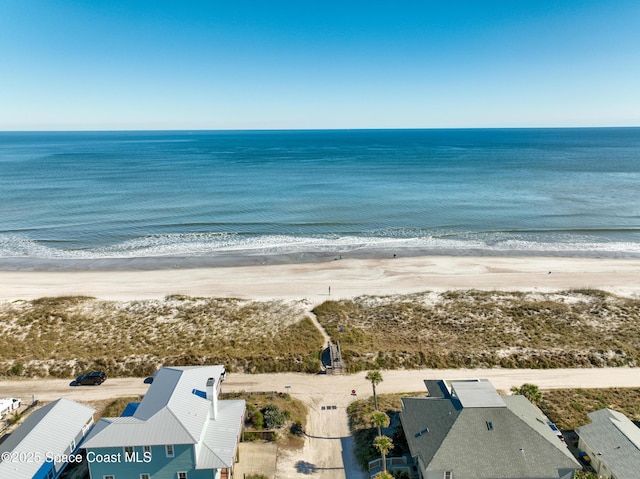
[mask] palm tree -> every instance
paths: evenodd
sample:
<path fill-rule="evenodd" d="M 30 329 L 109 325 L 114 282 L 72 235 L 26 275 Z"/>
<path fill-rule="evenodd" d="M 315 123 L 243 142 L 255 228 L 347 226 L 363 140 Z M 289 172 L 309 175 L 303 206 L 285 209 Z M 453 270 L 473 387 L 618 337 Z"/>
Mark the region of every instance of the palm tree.
<path fill-rule="evenodd" d="M 370 415 L 371 424 L 377 427 L 378 436 L 381 436 L 381 427 L 388 427 L 390 423 L 390 418 L 386 413 L 379 411 L 375 411 Z"/>
<path fill-rule="evenodd" d="M 378 410 L 378 405 L 376 391 L 376 385 L 383 381 L 381 373 L 377 370 L 372 370 L 374 371 L 369 371 L 365 377 L 365 379 L 369 380 L 372 384 L 373 392 L 374 404 L 375 410 Z"/>
<path fill-rule="evenodd" d="M 390 437 L 384 436 L 377 436 L 374 440 L 373 446 L 381 453 L 382 459 L 383 468 L 383 472 L 386 472 L 386 455 L 393 447 L 393 443 Z"/>
<path fill-rule="evenodd" d="M 521 395 L 525 396 L 531 403 L 535 405 L 539 405 L 543 398 L 543 394 L 536 385 L 529 383 L 525 383 L 519 388 L 514 386 L 510 389 L 514 394 Z"/>

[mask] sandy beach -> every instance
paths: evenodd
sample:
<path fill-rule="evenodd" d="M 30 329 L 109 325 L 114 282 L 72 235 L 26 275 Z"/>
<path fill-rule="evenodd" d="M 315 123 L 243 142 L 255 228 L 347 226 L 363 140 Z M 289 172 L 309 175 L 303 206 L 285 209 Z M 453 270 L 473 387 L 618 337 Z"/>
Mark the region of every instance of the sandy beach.
<path fill-rule="evenodd" d="M 196 296 L 231 297 L 254 299 L 305 299 L 313 303 L 325 300 L 329 297 L 338 299 L 366 295 L 403 294 L 428 290 L 438 291 L 458 289 L 550 291 L 586 288 L 600 289 L 623 296 L 640 298 L 640 259 L 611 259 L 548 257 L 513 257 L 432 256 L 385 259 L 340 259 L 326 262 L 178 269 L 86 271 L 0 271 L 0 300 L 32 299 L 49 296 L 84 295 L 113 300 L 121 300 L 161 298 L 173 294 Z"/>
<path fill-rule="evenodd" d="M 310 306 L 327 300 L 369 295 L 404 294 L 429 290 L 470 289 L 543 292 L 587 288 L 599 289 L 623 296 L 640 298 L 640 260 L 544 257 L 440 257 L 361 259 L 347 258 L 323 262 L 270 265 L 176 269 L 85 271 L 0 271 L 0 300 L 34 299 L 47 296 L 86 295 L 109 300 L 159 299 L 172 294 L 214 297 L 233 297 L 261 300 L 281 299 L 304 300 Z M 283 450 L 277 455 L 276 475 L 281 478 L 300 479 L 307 475 L 299 464 L 309 464 L 320 479 L 363 479 L 367 476 L 356 463 L 346 409 L 353 400 L 370 396 L 370 385 L 362 372 L 354 375 L 308 375 L 293 373 L 251 375 L 241 373 L 231 374 L 224 387 L 228 391 L 286 391 L 304 402 L 309 409 L 306 446 L 299 450 Z M 544 389 L 567 387 L 638 387 L 640 369 L 624 367 L 620 368 L 556 369 L 543 370 L 515 369 L 400 370 L 383 372 L 385 380 L 379 386 L 379 393 L 424 391 L 424 378 L 488 377 L 497 388 L 507 391 L 512 386 L 531 381 Z M 148 386 L 139 378 L 111 378 L 102 387 L 93 389 L 71 388 L 67 379 L 0 381 L 0 395 L 48 400 L 63 396 L 85 401 L 105 401 L 109 398 L 144 394 Z M 334 406 L 328 413 L 325 405 Z"/>

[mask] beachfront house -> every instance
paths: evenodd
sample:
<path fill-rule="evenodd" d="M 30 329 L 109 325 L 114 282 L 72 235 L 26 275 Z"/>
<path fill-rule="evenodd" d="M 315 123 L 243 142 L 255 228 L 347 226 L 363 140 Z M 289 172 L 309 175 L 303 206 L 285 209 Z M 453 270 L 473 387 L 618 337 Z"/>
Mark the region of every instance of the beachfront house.
<path fill-rule="evenodd" d="M 81 461 L 82 457 L 77 450 L 94 423 L 94 409 L 65 398 L 61 398 L 32 412 L 25 420 L 0 446 L 0 478 L 41 479 L 57 479 L 70 461 Z"/>
<path fill-rule="evenodd" d="M 578 445 L 579 449 L 587 454 L 590 459 L 590 463 L 599 477 L 618 479 L 637 479 L 640 475 L 640 429 L 624 415 L 611 409 L 602 409 L 588 414 L 591 423 L 576 429 L 579 439 Z"/>
<path fill-rule="evenodd" d="M 572 479 L 580 465 L 550 427 L 547 418 L 523 396 L 500 396 L 488 380 L 425 381 L 429 393 L 429 397 L 414 397 L 402 398 L 401 421 L 411 454 L 422 479 L 476 479 L 481 478 L 504 479 Z"/>
<path fill-rule="evenodd" d="M 129 409 L 131 415 L 117 418 L 102 418 L 84 442 L 91 479 L 152 479 L 157 478 L 186 479 L 232 479 L 234 466 L 238 456 L 238 445 L 245 414 L 245 400 L 219 400 L 220 387 L 225 375 L 224 366 L 170 367 L 162 368 L 156 375 L 147 393 L 137 407 Z"/>

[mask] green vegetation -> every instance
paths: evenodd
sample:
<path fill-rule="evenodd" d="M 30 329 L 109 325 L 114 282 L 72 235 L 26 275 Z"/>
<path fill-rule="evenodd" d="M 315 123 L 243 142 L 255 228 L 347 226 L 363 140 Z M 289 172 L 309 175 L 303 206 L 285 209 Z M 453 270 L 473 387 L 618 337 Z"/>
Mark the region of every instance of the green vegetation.
<path fill-rule="evenodd" d="M 142 401 L 142 396 L 133 396 L 131 397 L 124 397 L 115 399 L 106 405 L 102 411 L 99 411 L 99 417 L 119 417 L 123 412 L 128 404 L 134 402 L 134 403 Z"/>
<path fill-rule="evenodd" d="M 601 291 L 581 290 L 557 293 L 484 292 L 472 290 L 382 297 L 360 297 L 352 300 L 328 301 L 313 310 L 333 341 L 340 341 L 342 356 L 350 371 L 371 369 L 484 367 L 531 368 L 633 366 L 640 364 L 640 300 L 621 298 Z"/>
<path fill-rule="evenodd" d="M 303 433 L 308 412 L 306 406 L 300 401 L 285 393 L 255 393 L 240 392 L 236 393 L 224 393 L 220 394 L 220 399 L 244 399 L 247 403 L 247 412 L 245 424 L 244 440 L 277 440 L 281 446 L 296 447 L 301 447 L 304 442 Z M 272 434 L 263 434 L 263 430 L 276 431 Z"/>
<path fill-rule="evenodd" d="M 588 472 L 580 470 L 577 470 L 575 474 L 574 479 L 598 479 L 602 476 L 598 476 L 596 473 L 592 472 Z"/>
<path fill-rule="evenodd" d="M 471 290 L 382 297 L 361 297 L 351 300 L 325 302 L 313 310 L 333 341 L 340 341 L 342 356 L 350 371 L 402 368 L 487 367 L 530 368 L 632 366 L 640 365 L 640 300 L 622 298 L 599 291 L 583 290 L 557 293 L 484 292 Z M 319 352 L 323 343 L 322 337 L 306 314 L 304 303 L 277 301 L 263 302 L 234 299 L 195 298 L 176 295 L 160 300 L 118 302 L 82 297 L 65 297 L 0 303 L 0 376 L 35 377 L 51 376 L 70 378 L 89 370 L 102 369 L 110 376 L 147 376 L 161 365 L 225 364 L 229 371 L 263 372 L 296 371 L 314 373 L 320 370 Z"/>
<path fill-rule="evenodd" d="M 389 451 L 393 448 L 393 443 L 392 439 L 386 436 L 382 435 L 378 435 L 373 441 L 373 445 L 380 453 L 382 462 L 383 472 L 386 472 L 386 456 Z"/>
<path fill-rule="evenodd" d="M 174 296 L 159 300 L 119 302 L 80 297 L 44 298 L 36 300 L 0 304 L 0 375 L 72 377 L 89 370 L 104 370 L 108 376 L 149 376 L 160 366 L 178 365 L 225 364 L 229 371 L 266 372 L 289 371 L 316 372 L 321 368 L 318 356 L 323 338 L 306 315 L 303 303 L 277 301 L 263 302 L 232 299 L 194 298 Z"/>
<path fill-rule="evenodd" d="M 608 388 L 606 389 L 561 389 L 545 390 L 543 399 L 540 404 L 540 408 L 558 427 L 564 430 L 571 430 L 589 423 L 588 413 L 604 408 L 611 408 L 624 414 L 631 420 L 640 422 L 640 388 Z"/>
<path fill-rule="evenodd" d="M 356 457 L 364 471 L 368 469 L 368 462 L 380 456 L 380 452 L 374 445 L 377 436 L 392 436 L 392 448 L 386 451 L 384 455 L 401 455 L 409 450 L 398 418 L 401 407 L 400 397 L 405 396 L 425 395 L 423 393 L 391 394 L 377 396 L 379 411 L 376 411 L 372 398 L 354 401 L 347 409 L 349 420 L 350 428 L 354 437 L 354 449 Z M 378 415 L 381 427 L 380 435 L 375 428 L 377 424 L 373 419 L 375 415 L 381 413 L 386 416 L 386 427 L 382 423 L 382 417 Z"/>
<path fill-rule="evenodd" d="M 524 383 L 521 387 L 512 387 L 511 391 L 513 394 L 525 396 L 531 403 L 535 405 L 539 405 L 543 398 L 543 394 L 536 385 L 528 383 Z"/>
<path fill-rule="evenodd" d="M 377 411 L 378 408 L 377 398 L 376 391 L 376 385 L 383 381 L 383 378 L 380 371 L 375 370 L 373 371 L 369 371 L 364 378 L 371 382 L 372 386 L 374 403 L 374 406 Z"/>

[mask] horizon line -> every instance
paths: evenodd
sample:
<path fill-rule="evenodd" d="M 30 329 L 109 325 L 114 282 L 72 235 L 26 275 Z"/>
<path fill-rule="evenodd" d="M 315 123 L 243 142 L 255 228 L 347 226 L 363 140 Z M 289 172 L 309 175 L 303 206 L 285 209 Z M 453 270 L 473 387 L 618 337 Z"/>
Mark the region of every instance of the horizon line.
<path fill-rule="evenodd" d="M 163 128 L 155 129 L 136 128 L 126 129 L 68 129 L 0 130 L 0 134 L 3 133 L 97 133 L 120 132 L 305 132 L 328 131 L 392 131 L 461 130 L 565 130 L 574 129 L 572 130 L 616 129 L 633 129 L 640 128 L 640 125 L 601 126 L 535 126 L 485 127 L 405 127 L 369 128 L 365 127 L 345 128 L 220 128 L 216 129 L 200 128 L 185 128 L 167 129 Z"/>

